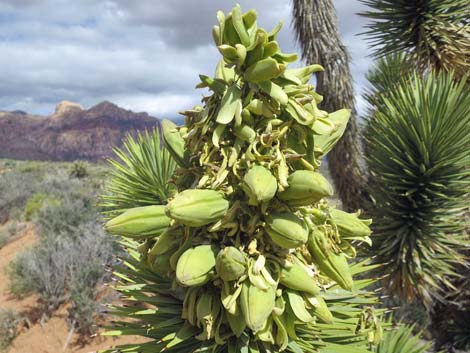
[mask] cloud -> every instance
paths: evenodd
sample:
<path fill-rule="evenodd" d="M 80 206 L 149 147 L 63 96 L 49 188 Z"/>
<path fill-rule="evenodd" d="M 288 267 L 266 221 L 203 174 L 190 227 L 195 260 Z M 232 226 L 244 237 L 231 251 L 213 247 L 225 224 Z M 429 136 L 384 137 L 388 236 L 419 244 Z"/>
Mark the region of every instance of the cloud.
<path fill-rule="evenodd" d="M 107 99 L 132 110 L 148 112 L 157 116 L 177 117 L 177 111 L 186 109 L 199 102 L 202 92 L 194 89 L 199 73 L 212 74 L 219 56 L 212 43 L 211 28 L 216 23 L 215 14 L 218 9 L 227 11 L 234 5 L 232 0 L 201 0 L 197 1 L 177 0 L 141 0 L 137 1 L 119 0 L 0 0 L 0 71 L 0 110 L 20 109 L 37 114 L 50 114 L 58 101 L 65 99 L 75 101 L 87 107 Z M 363 21 L 354 14 L 362 9 L 359 1 L 336 0 L 343 38 L 352 55 L 352 68 L 358 92 L 365 83 L 363 76 L 372 62 L 367 56 L 367 47 L 362 38 L 355 36 L 360 32 Z M 257 7 L 260 25 L 269 29 L 275 26 L 279 20 L 283 20 L 284 27 L 278 38 L 284 52 L 298 51 L 291 25 L 291 1 L 279 0 L 261 0 L 257 1 L 239 0 L 244 9 Z"/>
<path fill-rule="evenodd" d="M 0 5 L 3 4 L 6 6 L 7 5 L 12 7 L 21 8 L 37 5 L 41 4 L 45 2 L 45 0 L 2 0 L 1 2 L 0 0 Z"/>
<path fill-rule="evenodd" d="M 170 46 L 180 46 L 184 48 L 189 48 L 212 43 L 210 33 L 212 26 L 216 23 L 215 15 L 217 10 L 229 11 L 233 6 L 234 0 L 222 0 L 218 1 L 210 0 L 189 1 L 183 0 L 161 1 L 157 2 L 150 0 L 131 1 L 125 0 L 112 0 L 116 10 L 125 21 L 131 25 L 138 26 L 146 25 L 158 28 L 164 39 Z M 281 1 L 261 0 L 256 2 L 256 8 L 260 15 L 260 24 L 269 28 L 274 26 L 279 20 L 283 20 L 288 24 L 290 20 L 290 6 L 288 1 Z M 244 9 L 253 8 L 253 1 L 243 0 L 239 2 Z"/>

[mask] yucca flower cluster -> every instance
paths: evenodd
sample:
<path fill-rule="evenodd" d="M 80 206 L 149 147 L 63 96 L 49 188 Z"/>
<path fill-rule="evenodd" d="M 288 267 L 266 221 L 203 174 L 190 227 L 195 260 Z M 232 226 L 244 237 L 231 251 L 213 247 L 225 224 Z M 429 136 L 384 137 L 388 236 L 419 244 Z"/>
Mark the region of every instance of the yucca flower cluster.
<path fill-rule="evenodd" d="M 189 337 L 194 337 L 215 352 L 239 352 L 250 346 L 250 352 L 272 352 L 277 351 L 316 352 L 323 343 L 308 343 L 305 338 L 325 325 L 334 331 L 335 320 L 355 329 L 348 331 L 343 343 L 358 342 L 366 335 L 371 343 L 380 340 L 380 324 L 370 308 L 360 315 L 343 313 L 340 318 L 324 299 L 326 289 L 337 288 L 338 309 L 341 300 L 355 297 L 355 284 L 348 260 L 356 256 L 355 244 L 370 243 L 370 221 L 329 206 L 325 198 L 333 195 L 332 185 L 318 171 L 321 159 L 341 137 L 349 116 L 349 110 L 328 113 L 317 108 L 322 99 L 309 82 L 312 74 L 323 69 L 317 65 L 288 69 L 288 65 L 297 60 L 297 55 L 282 53 L 275 38 L 282 25 L 269 32 L 257 27 L 257 13 L 253 10 L 243 13 L 238 5 L 227 15 L 217 12 L 218 24 L 213 30 L 214 40 L 222 56 L 214 77 L 202 76 L 198 88 L 206 88 L 212 93 L 203 99 L 203 104 L 183 113 L 187 119 L 184 127 L 178 127 L 168 120 L 163 122 L 163 138 L 167 149 L 179 165 L 173 178 L 177 191 L 165 205 L 153 205 L 130 209 L 107 223 L 106 227 L 109 232 L 142 241 L 137 251 L 139 259 L 149 271 L 168 283 L 168 287 L 148 286 L 163 298 L 169 298 L 167 304 L 181 303 L 180 316 L 173 319 L 182 323 L 182 332 L 165 335 L 149 351 L 157 352 L 172 349 Z M 364 347 L 350 352 L 364 352 L 368 350 Z M 174 351 L 197 351 L 187 348 Z"/>

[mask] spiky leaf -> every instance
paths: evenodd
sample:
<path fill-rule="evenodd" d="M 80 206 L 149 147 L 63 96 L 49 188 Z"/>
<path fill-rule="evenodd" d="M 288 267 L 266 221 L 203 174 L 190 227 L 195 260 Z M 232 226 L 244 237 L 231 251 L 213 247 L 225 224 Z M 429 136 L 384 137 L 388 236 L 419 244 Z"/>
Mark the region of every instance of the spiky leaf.
<path fill-rule="evenodd" d="M 469 155 L 470 137 L 470 93 L 464 81 L 456 82 L 454 75 L 438 74 L 433 72 L 423 79 L 418 74 L 404 79 L 385 94 L 379 95 L 375 113 L 366 123 L 366 157 L 372 176 L 372 195 L 377 202 L 373 211 L 376 252 L 379 262 L 386 263 L 385 269 L 390 275 L 388 289 L 406 299 L 420 298 L 427 306 L 435 299 L 443 300 L 442 291 L 445 286 L 453 287 L 448 278 L 456 275 L 453 265 L 464 261 L 459 252 L 465 244 L 460 238 L 463 230 L 462 214 L 468 200 L 466 196 L 470 187 Z"/>

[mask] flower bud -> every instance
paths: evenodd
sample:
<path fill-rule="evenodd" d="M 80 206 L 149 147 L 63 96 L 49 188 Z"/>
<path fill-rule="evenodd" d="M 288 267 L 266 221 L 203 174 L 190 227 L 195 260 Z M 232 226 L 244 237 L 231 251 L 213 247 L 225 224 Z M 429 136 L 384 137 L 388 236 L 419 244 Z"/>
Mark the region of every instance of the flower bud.
<path fill-rule="evenodd" d="M 333 195 L 333 188 L 325 177 L 318 173 L 307 170 L 299 170 L 289 175 L 287 182 L 289 186 L 286 190 L 278 194 L 279 199 L 286 201 L 289 205 L 294 207 L 311 205 L 324 197 L 331 196 Z"/>
<path fill-rule="evenodd" d="M 340 235 L 345 236 L 362 237 L 366 237 L 370 235 L 371 231 L 368 225 L 372 222 L 369 220 L 362 220 L 358 218 L 357 214 L 352 213 L 348 213 L 337 209 L 331 209 L 330 213 L 334 223 L 337 227 L 339 231 Z"/>
<path fill-rule="evenodd" d="M 207 245 L 201 245 L 194 248 L 190 248 L 183 253 L 178 260 L 176 268 L 176 276 L 177 280 L 181 285 L 190 287 L 202 285 L 209 281 L 212 275 L 212 271 L 215 266 L 217 250 L 215 246 Z"/>
<path fill-rule="evenodd" d="M 273 242 L 279 246 L 286 249 L 299 247 L 308 240 L 308 229 L 304 221 L 292 213 L 280 213 L 276 212 L 267 217 L 265 229 Z"/>
<path fill-rule="evenodd" d="M 224 198 L 223 194 L 215 190 L 201 189 L 188 189 L 176 195 L 174 199 L 170 201 L 166 207 L 166 211 L 167 215 L 178 222 L 187 226 L 196 227 L 200 227 L 217 221 L 223 217 L 227 211 L 230 203 Z"/>
<path fill-rule="evenodd" d="M 240 296 L 240 306 L 247 326 L 255 333 L 262 329 L 264 326 L 266 321 L 274 309 L 276 296 L 274 287 L 268 286 L 268 290 L 263 290 L 251 284 L 252 283 L 248 280 L 243 283 L 243 287 Z"/>
<path fill-rule="evenodd" d="M 277 189 L 277 181 L 276 179 L 269 170 L 262 166 L 256 165 L 251 168 L 245 175 L 242 185 L 243 189 L 249 198 L 249 205 L 257 205 L 262 202 L 266 202 L 271 200 L 275 196 Z"/>
<path fill-rule="evenodd" d="M 280 276 L 280 283 L 287 287 L 291 289 L 308 293 L 312 295 L 316 295 L 320 293 L 320 289 L 317 285 L 314 279 L 307 271 L 304 265 L 298 260 L 294 258 L 293 262 L 288 264 L 282 268 Z"/>
<path fill-rule="evenodd" d="M 161 205 L 154 205 L 152 206 L 137 207 L 128 210 L 116 217 L 110 220 L 106 223 L 105 228 L 110 233 L 133 238 L 140 238 L 152 236 L 157 236 L 167 229 L 171 220 L 165 213 L 165 206 Z"/>
<path fill-rule="evenodd" d="M 237 248 L 233 247 L 226 247 L 219 252 L 216 259 L 216 271 L 219 276 L 225 281 L 233 281 L 239 279 L 246 271 L 246 260 L 244 256 Z"/>
<path fill-rule="evenodd" d="M 353 288 L 353 280 L 347 260 L 346 255 L 342 253 L 336 254 L 328 244 L 328 240 L 323 232 L 318 229 L 314 229 L 310 232 L 308 243 L 307 243 L 309 251 L 315 263 L 320 271 L 334 281 L 338 283 L 343 289 L 351 291 Z"/>

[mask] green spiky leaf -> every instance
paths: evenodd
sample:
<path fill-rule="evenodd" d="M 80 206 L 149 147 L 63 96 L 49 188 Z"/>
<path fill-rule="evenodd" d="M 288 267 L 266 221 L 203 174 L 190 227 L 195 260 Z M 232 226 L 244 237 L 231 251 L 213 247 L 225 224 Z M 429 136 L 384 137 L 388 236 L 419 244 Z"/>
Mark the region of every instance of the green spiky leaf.
<path fill-rule="evenodd" d="M 371 193 L 377 203 L 373 211 L 374 223 L 374 244 L 378 262 L 386 264 L 385 270 L 390 275 L 388 289 L 405 299 L 419 298 L 427 305 L 431 305 L 433 299 L 444 300 L 443 294 L 444 288 L 453 286 L 448 278 L 458 276 L 453 265 L 465 262 L 459 251 L 466 245 L 461 238 L 463 231 L 462 213 L 468 201 L 467 196 L 470 184 L 469 155 L 470 137 L 470 93 L 464 81 L 456 82 L 453 75 L 433 73 L 423 79 L 417 74 L 408 77 L 376 97 L 378 101 L 375 113 L 367 121 L 365 136 L 367 161 L 372 175 Z"/>
<path fill-rule="evenodd" d="M 424 69 L 431 67 L 438 69 L 457 70 L 463 74 L 470 68 L 470 37 L 469 22 L 470 8 L 467 0 L 420 0 L 416 1 L 400 0 L 361 0 L 362 3 L 370 7 L 370 9 L 360 14 L 370 20 L 365 33 L 375 49 L 375 54 L 380 57 L 389 54 L 404 52 L 408 53 L 410 61 Z"/>
<path fill-rule="evenodd" d="M 173 185 L 167 182 L 173 174 L 176 167 L 176 163 L 169 153 L 163 146 L 159 130 L 155 129 L 154 131 L 141 133 L 135 138 L 129 135 L 123 144 L 123 148 L 115 148 L 115 153 L 118 159 L 110 159 L 111 173 L 107 187 L 107 195 L 103 196 L 103 207 L 110 215 L 122 212 L 129 208 L 152 205 L 160 203 L 168 198 L 173 192 Z"/>

